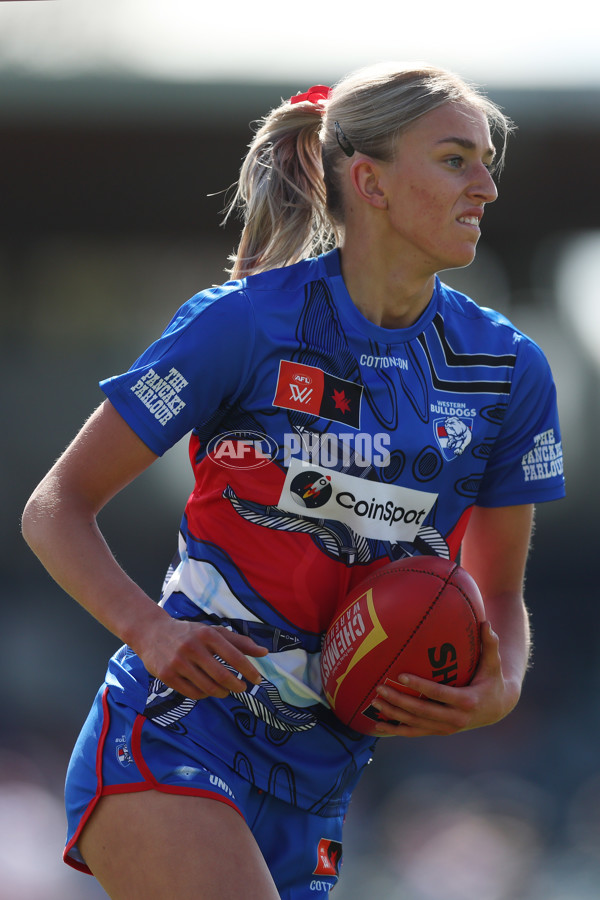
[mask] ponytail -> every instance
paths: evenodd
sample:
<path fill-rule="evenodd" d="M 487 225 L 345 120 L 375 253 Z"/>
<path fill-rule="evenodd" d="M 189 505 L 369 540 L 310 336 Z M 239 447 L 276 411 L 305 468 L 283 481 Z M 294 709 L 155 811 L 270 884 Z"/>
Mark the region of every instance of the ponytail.
<path fill-rule="evenodd" d="M 227 207 L 225 222 L 234 210 L 239 209 L 244 223 L 237 251 L 229 258 L 233 265 L 228 271 L 234 278 L 292 264 L 308 256 L 330 249 L 336 242 L 336 230 L 327 213 L 319 134 L 322 123 L 322 109 L 315 103 L 285 101 L 261 120 L 241 169 L 236 191 Z"/>

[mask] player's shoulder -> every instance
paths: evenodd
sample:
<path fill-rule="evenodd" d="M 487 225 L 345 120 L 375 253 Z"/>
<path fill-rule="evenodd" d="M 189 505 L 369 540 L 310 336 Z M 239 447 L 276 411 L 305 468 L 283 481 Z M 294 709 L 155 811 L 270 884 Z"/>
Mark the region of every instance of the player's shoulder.
<path fill-rule="evenodd" d="M 453 317 L 465 325 L 471 322 L 476 326 L 483 328 L 498 329 L 502 332 L 513 332 L 521 333 L 517 327 L 503 314 L 497 310 L 479 305 L 474 299 L 440 281 L 438 285 L 442 299 L 441 307 L 445 319 L 451 323 Z"/>
<path fill-rule="evenodd" d="M 274 294 L 302 292 L 307 284 L 323 279 L 327 276 L 326 256 L 319 256 L 305 259 L 287 266 L 271 269 L 248 276 L 242 280 L 241 284 L 243 288 L 251 298 L 261 298 L 262 300 L 270 294 Z"/>
<path fill-rule="evenodd" d="M 524 352 L 544 358 L 543 352 L 537 343 L 502 313 L 492 308 L 479 305 L 475 300 L 439 281 L 438 285 L 441 297 L 439 308 L 444 325 L 444 330 L 449 339 L 467 343 L 479 344 L 497 352 L 512 354 L 516 357 Z"/>
<path fill-rule="evenodd" d="M 263 316 L 271 306 L 279 310 L 289 304 L 295 294 L 302 302 L 306 285 L 326 277 L 327 273 L 322 257 L 313 257 L 288 266 L 270 269 L 235 280 L 231 280 L 203 291 L 191 298 L 187 305 L 190 315 L 196 315 L 213 306 L 220 312 L 234 312 L 245 305 L 252 312 L 259 310 Z"/>
<path fill-rule="evenodd" d="M 200 322 L 204 323 L 214 317 L 223 320 L 226 316 L 229 320 L 238 322 L 251 314 L 250 305 L 244 291 L 243 281 L 230 281 L 220 285 L 216 285 L 198 292 L 192 296 L 178 308 L 167 327 L 166 334 L 182 331 Z"/>
<path fill-rule="evenodd" d="M 210 287 L 196 293 L 179 307 L 165 329 L 164 337 L 193 339 L 199 327 L 204 332 L 211 327 L 236 326 L 231 330 L 248 334 L 256 331 L 259 322 L 270 322 L 270 314 L 281 315 L 282 310 L 294 311 L 295 305 L 291 299 L 295 291 L 299 303 L 303 302 L 305 285 L 326 275 L 320 256 L 283 268 L 270 270 Z"/>

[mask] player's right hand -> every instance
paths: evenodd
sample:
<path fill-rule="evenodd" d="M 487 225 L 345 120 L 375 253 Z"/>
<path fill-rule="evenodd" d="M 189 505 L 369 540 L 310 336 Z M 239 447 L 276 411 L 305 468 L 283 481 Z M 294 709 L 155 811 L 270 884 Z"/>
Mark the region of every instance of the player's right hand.
<path fill-rule="evenodd" d="M 224 698 L 231 692 L 245 691 L 248 683 L 258 685 L 263 677 L 247 657 L 259 657 L 267 655 L 267 650 L 256 643 L 249 637 L 235 633 L 224 627 L 174 619 L 166 614 L 159 623 L 154 622 L 133 649 L 137 652 L 149 672 L 173 689 L 191 699 L 202 699 L 210 696 Z M 224 663 L 232 667 L 236 672 L 230 671 Z"/>

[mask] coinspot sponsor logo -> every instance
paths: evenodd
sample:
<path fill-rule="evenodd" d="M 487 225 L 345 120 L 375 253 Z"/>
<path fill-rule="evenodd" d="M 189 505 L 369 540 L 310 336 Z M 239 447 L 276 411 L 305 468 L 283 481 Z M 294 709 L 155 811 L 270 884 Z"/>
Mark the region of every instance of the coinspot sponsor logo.
<path fill-rule="evenodd" d="M 382 483 L 318 467 L 311 464 L 307 466 L 297 459 L 291 459 L 279 501 L 278 506 L 288 512 L 298 513 L 298 506 L 302 507 L 303 515 L 310 518 L 329 519 L 340 521 L 351 527 L 355 533 L 367 538 L 389 540 L 413 540 L 436 501 L 437 494 Z"/>
<path fill-rule="evenodd" d="M 278 445 L 270 436 L 252 431 L 231 431 L 214 437 L 207 443 L 207 456 L 217 464 L 225 468 L 234 469 L 257 469 L 267 465 L 278 455 Z"/>

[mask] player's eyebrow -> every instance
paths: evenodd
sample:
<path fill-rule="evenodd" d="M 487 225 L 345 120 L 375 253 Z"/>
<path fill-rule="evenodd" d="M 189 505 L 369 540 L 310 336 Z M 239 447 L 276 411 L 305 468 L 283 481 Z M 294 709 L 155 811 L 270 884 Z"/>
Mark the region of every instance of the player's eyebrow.
<path fill-rule="evenodd" d="M 455 136 L 450 136 L 441 139 L 435 143 L 439 144 L 451 143 L 456 144 L 468 150 L 477 150 L 476 144 L 472 140 Z M 496 153 L 495 147 L 489 146 L 483 155 L 493 160 Z"/>

